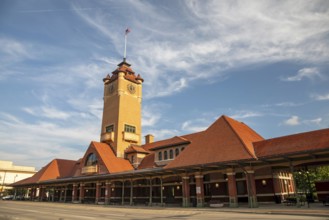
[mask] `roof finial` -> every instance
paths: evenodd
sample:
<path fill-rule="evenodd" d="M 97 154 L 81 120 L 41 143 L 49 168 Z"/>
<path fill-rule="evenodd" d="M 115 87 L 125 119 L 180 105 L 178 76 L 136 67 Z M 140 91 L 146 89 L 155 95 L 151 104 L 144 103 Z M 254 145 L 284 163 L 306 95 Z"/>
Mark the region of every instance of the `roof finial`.
<path fill-rule="evenodd" d="M 126 54 L 127 40 L 127 36 L 130 31 L 131 31 L 128 27 L 125 31 L 125 41 L 124 50 L 124 54 L 123 61 L 126 62 Z"/>

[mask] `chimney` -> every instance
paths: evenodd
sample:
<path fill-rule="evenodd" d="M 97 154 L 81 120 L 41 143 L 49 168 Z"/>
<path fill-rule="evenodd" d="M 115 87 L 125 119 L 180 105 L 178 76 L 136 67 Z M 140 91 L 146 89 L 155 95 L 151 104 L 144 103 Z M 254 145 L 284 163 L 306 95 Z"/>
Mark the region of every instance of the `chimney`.
<path fill-rule="evenodd" d="M 145 136 L 145 144 L 148 144 L 154 142 L 154 136 L 151 134 L 149 134 Z"/>

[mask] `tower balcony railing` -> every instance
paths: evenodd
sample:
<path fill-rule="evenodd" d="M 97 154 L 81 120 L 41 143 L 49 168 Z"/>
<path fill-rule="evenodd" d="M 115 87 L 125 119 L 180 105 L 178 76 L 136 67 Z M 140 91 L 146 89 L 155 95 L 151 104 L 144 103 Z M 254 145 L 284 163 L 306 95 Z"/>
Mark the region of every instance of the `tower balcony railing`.
<path fill-rule="evenodd" d="M 136 142 L 136 144 L 139 140 L 139 135 L 135 134 L 136 133 L 124 132 L 123 135 L 124 136 L 124 140 L 134 142 Z"/>
<path fill-rule="evenodd" d="M 98 166 L 96 165 L 92 165 L 94 166 L 87 166 L 83 167 L 81 173 L 84 174 L 90 174 L 97 173 L 98 171 Z"/>
<path fill-rule="evenodd" d="M 101 135 L 101 142 L 105 142 L 114 141 L 114 132 L 106 132 L 102 134 Z"/>

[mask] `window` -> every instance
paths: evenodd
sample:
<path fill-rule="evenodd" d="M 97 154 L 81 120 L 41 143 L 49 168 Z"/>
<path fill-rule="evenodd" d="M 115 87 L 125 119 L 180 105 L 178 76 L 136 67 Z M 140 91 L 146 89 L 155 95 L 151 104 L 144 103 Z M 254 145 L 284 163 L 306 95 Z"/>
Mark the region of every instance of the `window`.
<path fill-rule="evenodd" d="M 85 164 L 85 166 L 93 166 L 97 164 L 97 158 L 95 154 L 94 153 L 90 153 L 87 158 Z"/>
<path fill-rule="evenodd" d="M 162 152 L 159 152 L 158 155 L 158 160 L 161 161 L 162 159 Z"/>
<path fill-rule="evenodd" d="M 177 157 L 179 154 L 179 149 L 177 147 L 175 150 L 175 156 Z"/>
<path fill-rule="evenodd" d="M 173 151 L 174 150 L 170 149 L 169 154 L 169 158 L 172 159 L 173 159 Z"/>
<path fill-rule="evenodd" d="M 134 163 L 134 155 L 132 155 L 131 158 L 131 163 Z"/>
<path fill-rule="evenodd" d="M 109 133 L 114 131 L 114 125 L 113 124 L 106 127 L 106 132 Z"/>
<path fill-rule="evenodd" d="M 136 133 L 136 127 L 135 126 L 127 125 L 125 123 L 124 131 L 127 132 L 132 133 Z"/>
<path fill-rule="evenodd" d="M 182 147 L 181 150 L 182 152 L 184 149 L 184 147 Z"/>
<path fill-rule="evenodd" d="M 164 151 L 164 160 L 167 160 L 168 158 L 168 152 L 166 151 Z"/>

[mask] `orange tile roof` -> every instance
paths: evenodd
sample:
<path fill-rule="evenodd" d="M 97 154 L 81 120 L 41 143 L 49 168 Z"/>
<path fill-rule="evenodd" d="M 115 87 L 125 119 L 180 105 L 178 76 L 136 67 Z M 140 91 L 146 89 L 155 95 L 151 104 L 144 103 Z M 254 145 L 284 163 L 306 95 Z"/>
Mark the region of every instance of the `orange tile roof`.
<path fill-rule="evenodd" d="M 92 141 L 90 145 L 90 147 L 94 147 L 97 152 L 99 157 L 100 157 L 106 166 L 107 169 L 109 173 L 123 172 L 124 171 L 134 170 L 133 166 L 132 166 L 128 160 L 121 158 L 116 157 L 116 156 L 110 146 L 104 143 L 103 143 Z M 87 156 L 89 155 L 84 155 Z"/>
<path fill-rule="evenodd" d="M 285 155 L 293 153 L 322 150 L 323 149 L 329 149 L 329 129 L 324 129 L 308 132 L 302 133 L 286 136 L 260 141 L 253 144 L 257 157 L 261 158 L 262 157 L 272 157 L 280 155 Z"/>
<path fill-rule="evenodd" d="M 148 154 L 151 152 L 146 151 L 143 147 L 135 145 L 132 145 L 128 147 L 125 151 L 125 153 L 129 154 L 130 153 L 139 153 Z"/>
<path fill-rule="evenodd" d="M 39 171 L 31 177 L 17 182 L 12 185 L 23 185 L 37 183 L 41 181 L 49 180 L 54 179 L 63 178 L 67 177 L 72 176 L 77 161 L 60 159 L 54 159 Z"/>
<path fill-rule="evenodd" d="M 155 150 L 168 147 L 181 145 L 184 144 L 188 144 L 191 142 L 185 138 L 176 136 L 175 137 L 161 141 L 155 143 L 154 146 L 150 147 L 148 147 L 148 150 Z"/>
<path fill-rule="evenodd" d="M 188 139 L 192 137 L 191 143 L 185 149 L 177 158 L 166 166 L 165 169 L 180 167 L 185 167 L 193 165 L 197 165 L 213 163 L 227 162 L 255 158 L 252 142 L 263 140 L 263 138 L 249 127 L 244 124 L 226 116 L 222 116 L 217 120 L 206 130 L 197 134 L 198 138 L 193 138 L 193 135 L 183 136 Z"/>
<path fill-rule="evenodd" d="M 143 169 L 145 169 L 157 167 L 154 161 L 155 159 L 155 154 L 153 151 L 152 153 L 144 157 L 140 164 L 139 163 L 138 170 Z"/>

